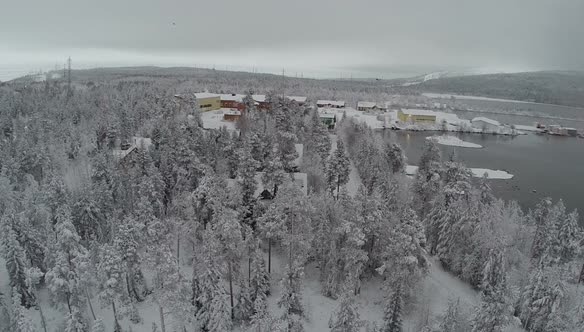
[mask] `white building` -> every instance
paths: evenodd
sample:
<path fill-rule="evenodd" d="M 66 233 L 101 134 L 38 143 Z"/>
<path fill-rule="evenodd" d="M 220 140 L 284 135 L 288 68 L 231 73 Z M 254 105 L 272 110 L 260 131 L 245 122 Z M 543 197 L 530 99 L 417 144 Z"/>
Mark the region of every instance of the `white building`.
<path fill-rule="evenodd" d="M 485 132 L 497 132 L 501 129 L 501 125 L 498 121 L 483 117 L 476 117 L 471 120 L 472 125 L 476 128 L 482 130 Z"/>

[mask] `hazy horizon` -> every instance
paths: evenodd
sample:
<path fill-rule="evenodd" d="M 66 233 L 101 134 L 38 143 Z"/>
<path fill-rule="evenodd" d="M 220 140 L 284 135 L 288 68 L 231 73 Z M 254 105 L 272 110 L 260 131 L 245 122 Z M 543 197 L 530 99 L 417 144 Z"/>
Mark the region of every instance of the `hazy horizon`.
<path fill-rule="evenodd" d="M 492 1 L 472 2 L 456 0 L 432 1 L 369 1 L 362 3 L 347 1 L 334 2 L 301 0 L 286 4 L 267 0 L 238 1 L 226 0 L 210 2 L 194 1 L 173 1 L 161 3 L 151 0 L 122 2 L 107 0 L 96 3 L 83 3 L 69 0 L 5 3 L 0 19 L 0 66 L 4 68 L 0 81 L 10 67 L 13 72 L 46 70 L 63 65 L 68 56 L 72 57 L 75 68 L 154 65 L 166 67 L 183 66 L 280 73 L 284 68 L 288 75 L 323 78 L 354 77 L 389 78 L 414 76 L 439 71 L 470 71 L 480 73 L 515 72 L 546 70 L 584 70 L 584 23 L 580 19 L 584 2 L 573 0 L 557 2 L 545 0 Z"/>

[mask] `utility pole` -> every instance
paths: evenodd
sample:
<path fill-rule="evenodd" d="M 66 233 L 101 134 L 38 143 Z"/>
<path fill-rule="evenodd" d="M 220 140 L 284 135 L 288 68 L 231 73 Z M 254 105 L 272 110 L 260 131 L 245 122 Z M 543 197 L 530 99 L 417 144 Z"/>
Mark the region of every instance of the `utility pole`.
<path fill-rule="evenodd" d="M 71 86 L 71 58 L 70 55 L 67 61 L 68 70 L 67 75 L 68 75 L 67 78 L 68 86 L 67 84 L 68 93 L 68 97 L 70 97 L 72 93 Z"/>

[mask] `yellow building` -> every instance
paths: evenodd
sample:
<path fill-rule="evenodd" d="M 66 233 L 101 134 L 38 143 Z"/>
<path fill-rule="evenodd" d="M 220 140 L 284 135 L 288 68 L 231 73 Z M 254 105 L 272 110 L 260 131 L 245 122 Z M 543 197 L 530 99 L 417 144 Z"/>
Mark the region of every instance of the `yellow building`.
<path fill-rule="evenodd" d="M 218 94 L 206 93 L 195 93 L 196 101 L 201 112 L 205 112 L 215 110 L 217 110 L 221 108 L 221 104 L 220 97 Z"/>
<path fill-rule="evenodd" d="M 436 123 L 436 113 L 432 111 L 428 110 L 412 109 L 402 109 L 398 111 L 398 119 L 402 122 L 425 123 Z"/>

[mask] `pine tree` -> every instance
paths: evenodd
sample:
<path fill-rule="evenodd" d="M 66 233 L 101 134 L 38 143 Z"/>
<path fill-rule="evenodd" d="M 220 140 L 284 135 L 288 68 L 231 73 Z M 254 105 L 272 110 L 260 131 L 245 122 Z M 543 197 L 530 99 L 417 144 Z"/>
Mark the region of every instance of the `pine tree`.
<path fill-rule="evenodd" d="M 273 198 L 277 193 L 278 187 L 283 184 L 286 175 L 283 169 L 283 166 L 278 153 L 278 147 L 277 145 L 272 149 L 270 149 L 264 163 L 264 172 L 262 178 L 263 187 L 270 191 L 271 188 L 271 194 Z"/>
<path fill-rule="evenodd" d="M 329 326 L 332 332 L 356 332 L 360 331 L 363 324 L 361 320 L 351 288 L 346 288 L 341 297 L 340 303 L 329 322 Z"/>
<path fill-rule="evenodd" d="M 582 250 L 580 243 L 583 238 L 583 233 L 581 228 L 578 224 L 578 213 L 575 211 L 566 216 L 566 218 L 562 220 L 558 220 L 559 224 L 557 227 L 559 229 L 558 233 L 556 255 L 557 255 L 559 264 L 563 264 L 571 262 L 575 259 L 576 255 Z"/>
<path fill-rule="evenodd" d="M 86 271 L 88 252 L 80 243 L 81 239 L 71 221 L 71 215 L 67 206 L 62 206 L 57 212 L 57 222 L 56 226 L 57 238 L 54 266 L 46 273 L 46 280 L 50 292 L 55 300 L 66 304 L 70 315 L 69 319 L 72 323 L 70 329 L 76 328 L 81 322 L 78 316 L 80 311 L 83 307 L 84 302 L 82 298 L 85 289 L 83 284 L 87 281 L 82 279 L 85 269 Z"/>
<path fill-rule="evenodd" d="M 11 327 L 10 331 L 19 332 L 33 332 L 36 330 L 32 324 L 31 319 L 27 317 L 25 308 L 21 304 L 22 301 L 20 293 L 15 289 L 13 288 L 12 306 L 11 321 Z"/>
<path fill-rule="evenodd" d="M 403 332 L 402 321 L 403 299 L 402 289 L 401 284 L 397 286 L 388 300 L 389 300 L 386 306 L 384 317 L 384 325 L 382 329 L 383 332 Z"/>
<path fill-rule="evenodd" d="M 6 240 L 3 251 L 4 251 L 4 257 L 6 261 L 6 269 L 7 269 L 10 281 L 10 285 L 15 291 L 19 293 L 22 302 L 18 304 L 29 308 L 34 305 L 36 300 L 34 294 L 29 291 L 26 282 L 26 269 L 27 269 L 25 253 L 16 238 L 16 234 L 9 225 L 5 225 L 4 228 Z"/>
<path fill-rule="evenodd" d="M 309 147 L 313 149 L 316 154 L 320 156 L 321 160 L 326 160 L 329 154 L 331 146 L 331 141 L 326 128 L 319 117 L 318 110 L 314 110 L 312 113 L 310 125 L 310 140 L 307 141 L 307 148 Z"/>
<path fill-rule="evenodd" d="M 106 244 L 100 248 L 99 258 L 99 262 L 97 267 L 99 286 L 100 291 L 98 296 L 103 306 L 107 306 L 111 305 L 114 316 L 114 322 L 115 326 L 119 326 L 118 320 L 118 316 L 116 308 L 116 302 L 125 302 L 126 298 L 126 288 L 123 282 L 123 275 L 124 269 L 121 255 L 116 251 L 114 246 Z"/>
<path fill-rule="evenodd" d="M 255 249 L 252 253 L 250 269 L 251 281 L 250 279 L 251 297 L 251 301 L 255 302 L 258 297 L 266 297 L 270 292 L 270 278 L 265 265 L 265 261 L 263 257 L 263 253 L 258 245 L 256 245 Z"/>
<path fill-rule="evenodd" d="M 253 314 L 253 309 L 254 303 L 252 297 L 251 289 L 246 281 L 242 278 L 240 278 L 240 285 L 239 289 L 240 289 L 237 300 L 237 303 L 235 307 L 235 317 L 239 320 L 245 322 L 249 320 Z"/>
<path fill-rule="evenodd" d="M 106 328 L 104 323 L 101 317 L 99 317 L 99 318 L 95 320 L 92 326 L 91 332 L 106 332 Z"/>
<path fill-rule="evenodd" d="M 344 185 L 348 182 L 349 178 L 350 168 L 350 160 L 346 154 L 343 142 L 340 138 L 337 141 L 337 148 L 329 158 L 326 165 L 326 170 L 327 182 L 331 195 L 335 195 L 336 191 L 336 199 L 338 200 L 340 192 L 340 187 Z"/>
<path fill-rule="evenodd" d="M 481 303 L 477 308 L 472 322 L 473 332 L 498 332 L 502 331 L 507 323 L 510 312 L 510 308 L 507 302 L 507 287 L 505 266 L 502 252 L 491 251 L 483 272 L 483 280 L 481 286 L 483 290 L 481 296 Z"/>
<path fill-rule="evenodd" d="M 439 330 L 441 332 L 466 332 L 461 329 L 462 325 L 460 321 L 460 301 L 458 298 L 455 302 L 453 299 L 449 299 L 448 303 L 448 307 L 440 323 Z"/>
<path fill-rule="evenodd" d="M 403 173 L 405 169 L 406 162 L 406 158 L 403 151 L 399 145 L 395 143 L 387 143 L 384 147 L 383 156 L 387 165 L 393 174 L 399 173 Z"/>
<path fill-rule="evenodd" d="M 87 330 L 87 325 L 83 318 L 81 313 L 80 312 L 77 308 L 74 308 L 71 313 L 70 312 L 67 316 L 66 325 L 64 332 L 86 332 Z"/>
<path fill-rule="evenodd" d="M 257 182 L 255 178 L 257 167 L 257 162 L 252 158 L 251 154 L 251 150 L 247 141 L 240 152 L 239 160 L 238 175 L 240 179 L 242 189 L 243 199 L 243 205 L 246 207 L 250 207 L 254 203 L 256 198 L 255 193 L 257 186 Z"/>

